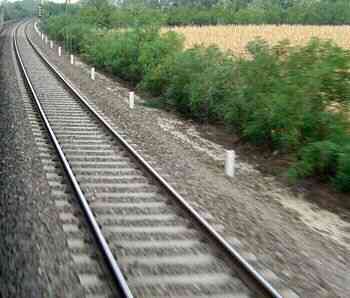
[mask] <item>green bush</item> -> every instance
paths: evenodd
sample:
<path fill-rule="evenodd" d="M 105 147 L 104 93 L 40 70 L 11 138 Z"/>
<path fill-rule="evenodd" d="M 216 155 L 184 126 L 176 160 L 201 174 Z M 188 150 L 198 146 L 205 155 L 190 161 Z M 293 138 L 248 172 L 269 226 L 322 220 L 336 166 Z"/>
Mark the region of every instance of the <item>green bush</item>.
<path fill-rule="evenodd" d="M 200 47 L 186 50 L 170 56 L 161 64 L 152 71 L 145 79 L 142 85 L 156 94 L 160 94 L 164 95 L 164 99 L 170 104 L 174 106 L 181 112 L 185 114 L 190 114 L 194 111 L 194 107 L 191 103 L 192 84 L 205 72 L 207 68 L 215 62 L 213 61 L 216 57 L 212 48 L 207 49 Z"/>
<path fill-rule="evenodd" d="M 140 49 L 140 53 L 138 58 L 138 62 L 142 65 L 142 72 L 143 76 L 147 76 L 147 74 L 151 73 L 156 67 L 164 62 L 167 57 L 175 54 L 182 51 L 184 46 L 184 38 L 178 34 L 174 32 L 168 32 L 160 35 L 158 28 L 156 33 L 155 31 L 153 38 L 148 40 L 143 43 Z"/>
<path fill-rule="evenodd" d="M 172 32 L 161 35 L 158 27 L 151 26 L 110 32 L 103 34 L 97 34 L 91 39 L 92 41 L 86 40 L 83 50 L 85 56 L 87 56 L 89 61 L 101 67 L 108 69 L 113 73 L 127 80 L 138 83 L 169 55 L 182 50 L 183 46 L 183 38 Z"/>
<path fill-rule="evenodd" d="M 350 141 L 349 137 L 345 137 L 341 144 L 329 140 L 308 144 L 301 150 L 300 159 L 293 167 L 289 169 L 288 173 L 292 181 L 302 177 L 313 176 L 330 180 L 338 190 L 346 192 L 350 191 Z"/>
<path fill-rule="evenodd" d="M 107 5 L 99 8 L 95 7 L 89 7 L 91 6 L 81 8 L 77 17 L 79 19 L 80 23 L 89 24 L 96 26 L 100 28 L 105 28 L 107 29 L 113 27 L 114 23 L 113 22 L 113 15 L 115 11 L 115 9 L 111 6 Z"/>
<path fill-rule="evenodd" d="M 50 17 L 48 21 L 47 22 L 43 21 L 41 22 L 41 26 L 43 30 L 45 30 L 50 38 L 59 41 L 63 41 L 64 39 L 64 33 L 66 29 L 66 27 L 69 23 L 70 22 L 70 18 L 63 16 L 53 16 L 55 17 Z"/>
<path fill-rule="evenodd" d="M 338 190 L 346 192 L 350 192 L 350 141 L 349 144 L 345 147 L 343 149 L 338 155 L 337 165 L 336 176 L 332 180 Z"/>
<path fill-rule="evenodd" d="M 57 41 L 64 42 L 66 47 L 75 52 L 80 52 L 83 42 L 84 36 L 90 34 L 90 32 L 95 30 L 94 26 L 90 24 L 82 22 L 80 18 L 74 19 L 68 16 L 58 16 L 56 17 L 51 17 L 49 22 L 43 22 L 42 27 L 47 33 L 50 39 L 57 40 Z"/>
<path fill-rule="evenodd" d="M 339 146 L 333 142 L 327 140 L 308 144 L 301 150 L 300 155 L 300 160 L 293 168 L 293 172 L 289 172 L 298 177 L 302 177 L 315 175 L 323 177 L 323 176 L 328 175 L 334 174 L 336 171 L 337 163 L 337 159 L 339 152 Z"/>
<path fill-rule="evenodd" d="M 338 115 L 328 112 L 326 108 L 335 102 L 341 103 L 349 102 L 348 97 L 349 80 L 347 72 L 339 72 L 339 69 L 348 69 L 349 53 L 329 43 L 316 40 L 311 41 L 306 47 L 299 47 L 291 48 L 287 43 L 283 42 L 272 48 L 262 41 L 256 40 L 247 46 L 253 59 L 241 59 L 238 63 L 235 86 L 237 86 L 236 95 L 228 104 L 227 111 L 225 118 L 227 122 L 240 127 L 244 136 L 257 143 L 269 143 L 272 147 L 288 151 L 294 151 L 306 143 L 326 139 L 332 134 L 332 123 L 340 121 Z"/>
<path fill-rule="evenodd" d="M 234 86 L 233 81 L 235 80 L 236 68 L 234 61 L 224 52 L 214 47 L 212 47 L 205 50 L 202 57 L 205 62 L 205 67 L 203 72 L 198 73 L 196 77 L 190 82 L 189 88 L 190 92 L 189 101 L 191 113 L 194 117 L 201 120 L 218 121 L 223 122 L 226 109 L 226 103 L 234 96 Z"/>
<path fill-rule="evenodd" d="M 102 67 L 123 78 L 126 79 L 138 82 L 141 78 L 141 69 L 138 63 L 139 45 L 139 41 L 136 34 L 133 32 L 111 32 L 104 35 L 96 36 L 94 42 L 85 44 L 83 51 L 86 56 L 90 57 L 90 62 L 93 62 L 96 66 Z"/>

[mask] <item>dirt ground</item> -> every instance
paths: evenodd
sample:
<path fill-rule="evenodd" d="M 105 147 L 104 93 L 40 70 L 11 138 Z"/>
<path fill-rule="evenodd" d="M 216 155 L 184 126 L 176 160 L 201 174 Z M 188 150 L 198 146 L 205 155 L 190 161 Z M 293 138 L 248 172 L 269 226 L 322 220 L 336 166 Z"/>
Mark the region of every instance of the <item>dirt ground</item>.
<path fill-rule="evenodd" d="M 107 119 L 113 127 L 125 134 L 128 141 L 139 150 L 146 160 L 155 166 L 166 178 L 197 210 L 211 215 L 211 223 L 223 226 L 222 234 L 226 239 L 239 238 L 239 251 L 254 254 L 257 259 L 250 262 L 259 270 L 270 269 L 301 297 L 314 298 L 350 297 L 350 213 L 348 196 L 338 194 L 318 181 L 306 181 L 290 188 L 283 180 L 284 159 L 242 143 L 218 126 L 199 125 L 184 119 L 173 113 L 150 107 L 147 98 L 137 96 L 135 108 L 130 110 L 127 103 L 129 89 L 118 80 L 98 72 L 95 81 L 89 79 L 89 67 L 78 59 L 74 65 L 70 65 L 68 56 L 58 57 L 56 44 L 54 49 L 49 49 L 32 31 L 32 38 L 60 70 L 89 100 Z M 236 176 L 232 179 L 224 176 L 223 161 L 225 149 L 235 149 L 237 154 Z"/>

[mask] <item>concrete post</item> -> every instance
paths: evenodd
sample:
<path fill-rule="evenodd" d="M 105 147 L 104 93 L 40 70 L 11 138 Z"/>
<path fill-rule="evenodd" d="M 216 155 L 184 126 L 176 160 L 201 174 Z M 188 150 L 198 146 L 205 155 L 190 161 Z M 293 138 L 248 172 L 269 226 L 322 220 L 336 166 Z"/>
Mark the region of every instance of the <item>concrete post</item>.
<path fill-rule="evenodd" d="M 230 177 L 234 177 L 235 173 L 235 151 L 233 150 L 228 150 L 226 151 L 225 162 L 225 175 L 229 176 Z"/>
<path fill-rule="evenodd" d="M 91 69 L 91 79 L 94 80 L 95 80 L 95 69 L 93 66 Z"/>
<path fill-rule="evenodd" d="M 129 105 L 130 109 L 133 109 L 134 107 L 135 94 L 134 92 L 130 92 L 129 95 Z"/>

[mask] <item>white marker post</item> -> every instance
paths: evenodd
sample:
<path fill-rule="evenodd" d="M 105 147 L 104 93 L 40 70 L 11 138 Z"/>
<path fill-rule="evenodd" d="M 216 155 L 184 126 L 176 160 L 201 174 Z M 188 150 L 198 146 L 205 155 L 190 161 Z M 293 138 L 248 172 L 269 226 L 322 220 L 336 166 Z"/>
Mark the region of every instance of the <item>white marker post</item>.
<path fill-rule="evenodd" d="M 93 66 L 91 69 L 91 80 L 95 80 L 95 69 Z"/>
<path fill-rule="evenodd" d="M 74 64 L 74 55 L 71 54 L 70 57 L 70 64 Z"/>
<path fill-rule="evenodd" d="M 228 150 L 226 151 L 225 162 L 225 175 L 229 176 L 230 177 L 234 177 L 235 173 L 235 151 L 233 150 Z"/>
<path fill-rule="evenodd" d="M 52 50 L 53 46 L 53 41 L 50 41 L 50 47 Z"/>
<path fill-rule="evenodd" d="M 48 38 L 49 37 L 45 36 L 45 44 L 49 43 L 48 42 Z"/>
<path fill-rule="evenodd" d="M 133 92 L 129 92 L 129 105 L 130 109 L 133 109 L 134 107 L 135 93 Z"/>
<path fill-rule="evenodd" d="M 60 45 L 58 48 L 58 56 L 60 57 L 62 53 L 62 50 Z"/>
<path fill-rule="evenodd" d="M 44 40 L 44 35 L 45 34 L 41 33 L 41 39 Z"/>

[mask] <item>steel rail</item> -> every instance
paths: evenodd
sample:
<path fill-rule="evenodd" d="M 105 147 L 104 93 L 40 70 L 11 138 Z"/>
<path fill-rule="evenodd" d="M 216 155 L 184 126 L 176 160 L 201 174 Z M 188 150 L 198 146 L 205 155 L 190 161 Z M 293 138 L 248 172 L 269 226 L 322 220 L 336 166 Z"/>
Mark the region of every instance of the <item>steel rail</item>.
<path fill-rule="evenodd" d="M 107 243 L 88 203 L 77 181 L 61 147 L 53 131 L 31 82 L 27 71 L 23 63 L 17 43 L 16 37 L 18 29 L 21 24 L 17 26 L 13 35 L 14 46 L 17 59 L 29 90 L 39 111 L 41 117 L 49 133 L 50 139 L 51 139 L 67 173 L 81 205 L 85 215 L 95 235 L 99 245 L 111 271 L 119 289 L 124 298 L 134 298 L 123 275 Z"/>
<path fill-rule="evenodd" d="M 42 60 L 60 80 L 88 109 L 109 131 L 141 164 L 165 189 L 168 193 L 178 201 L 192 217 L 194 217 L 203 229 L 208 232 L 211 237 L 219 244 L 229 256 L 231 256 L 236 263 L 241 266 L 250 281 L 258 284 L 259 290 L 263 292 L 266 297 L 283 298 L 281 294 L 266 280 L 214 229 L 183 197 L 163 178 L 160 175 L 135 149 L 105 120 L 102 117 L 89 103 L 87 99 L 74 87 L 54 65 L 50 63 L 41 51 L 32 41 L 26 31 L 26 37 L 31 46 Z"/>

